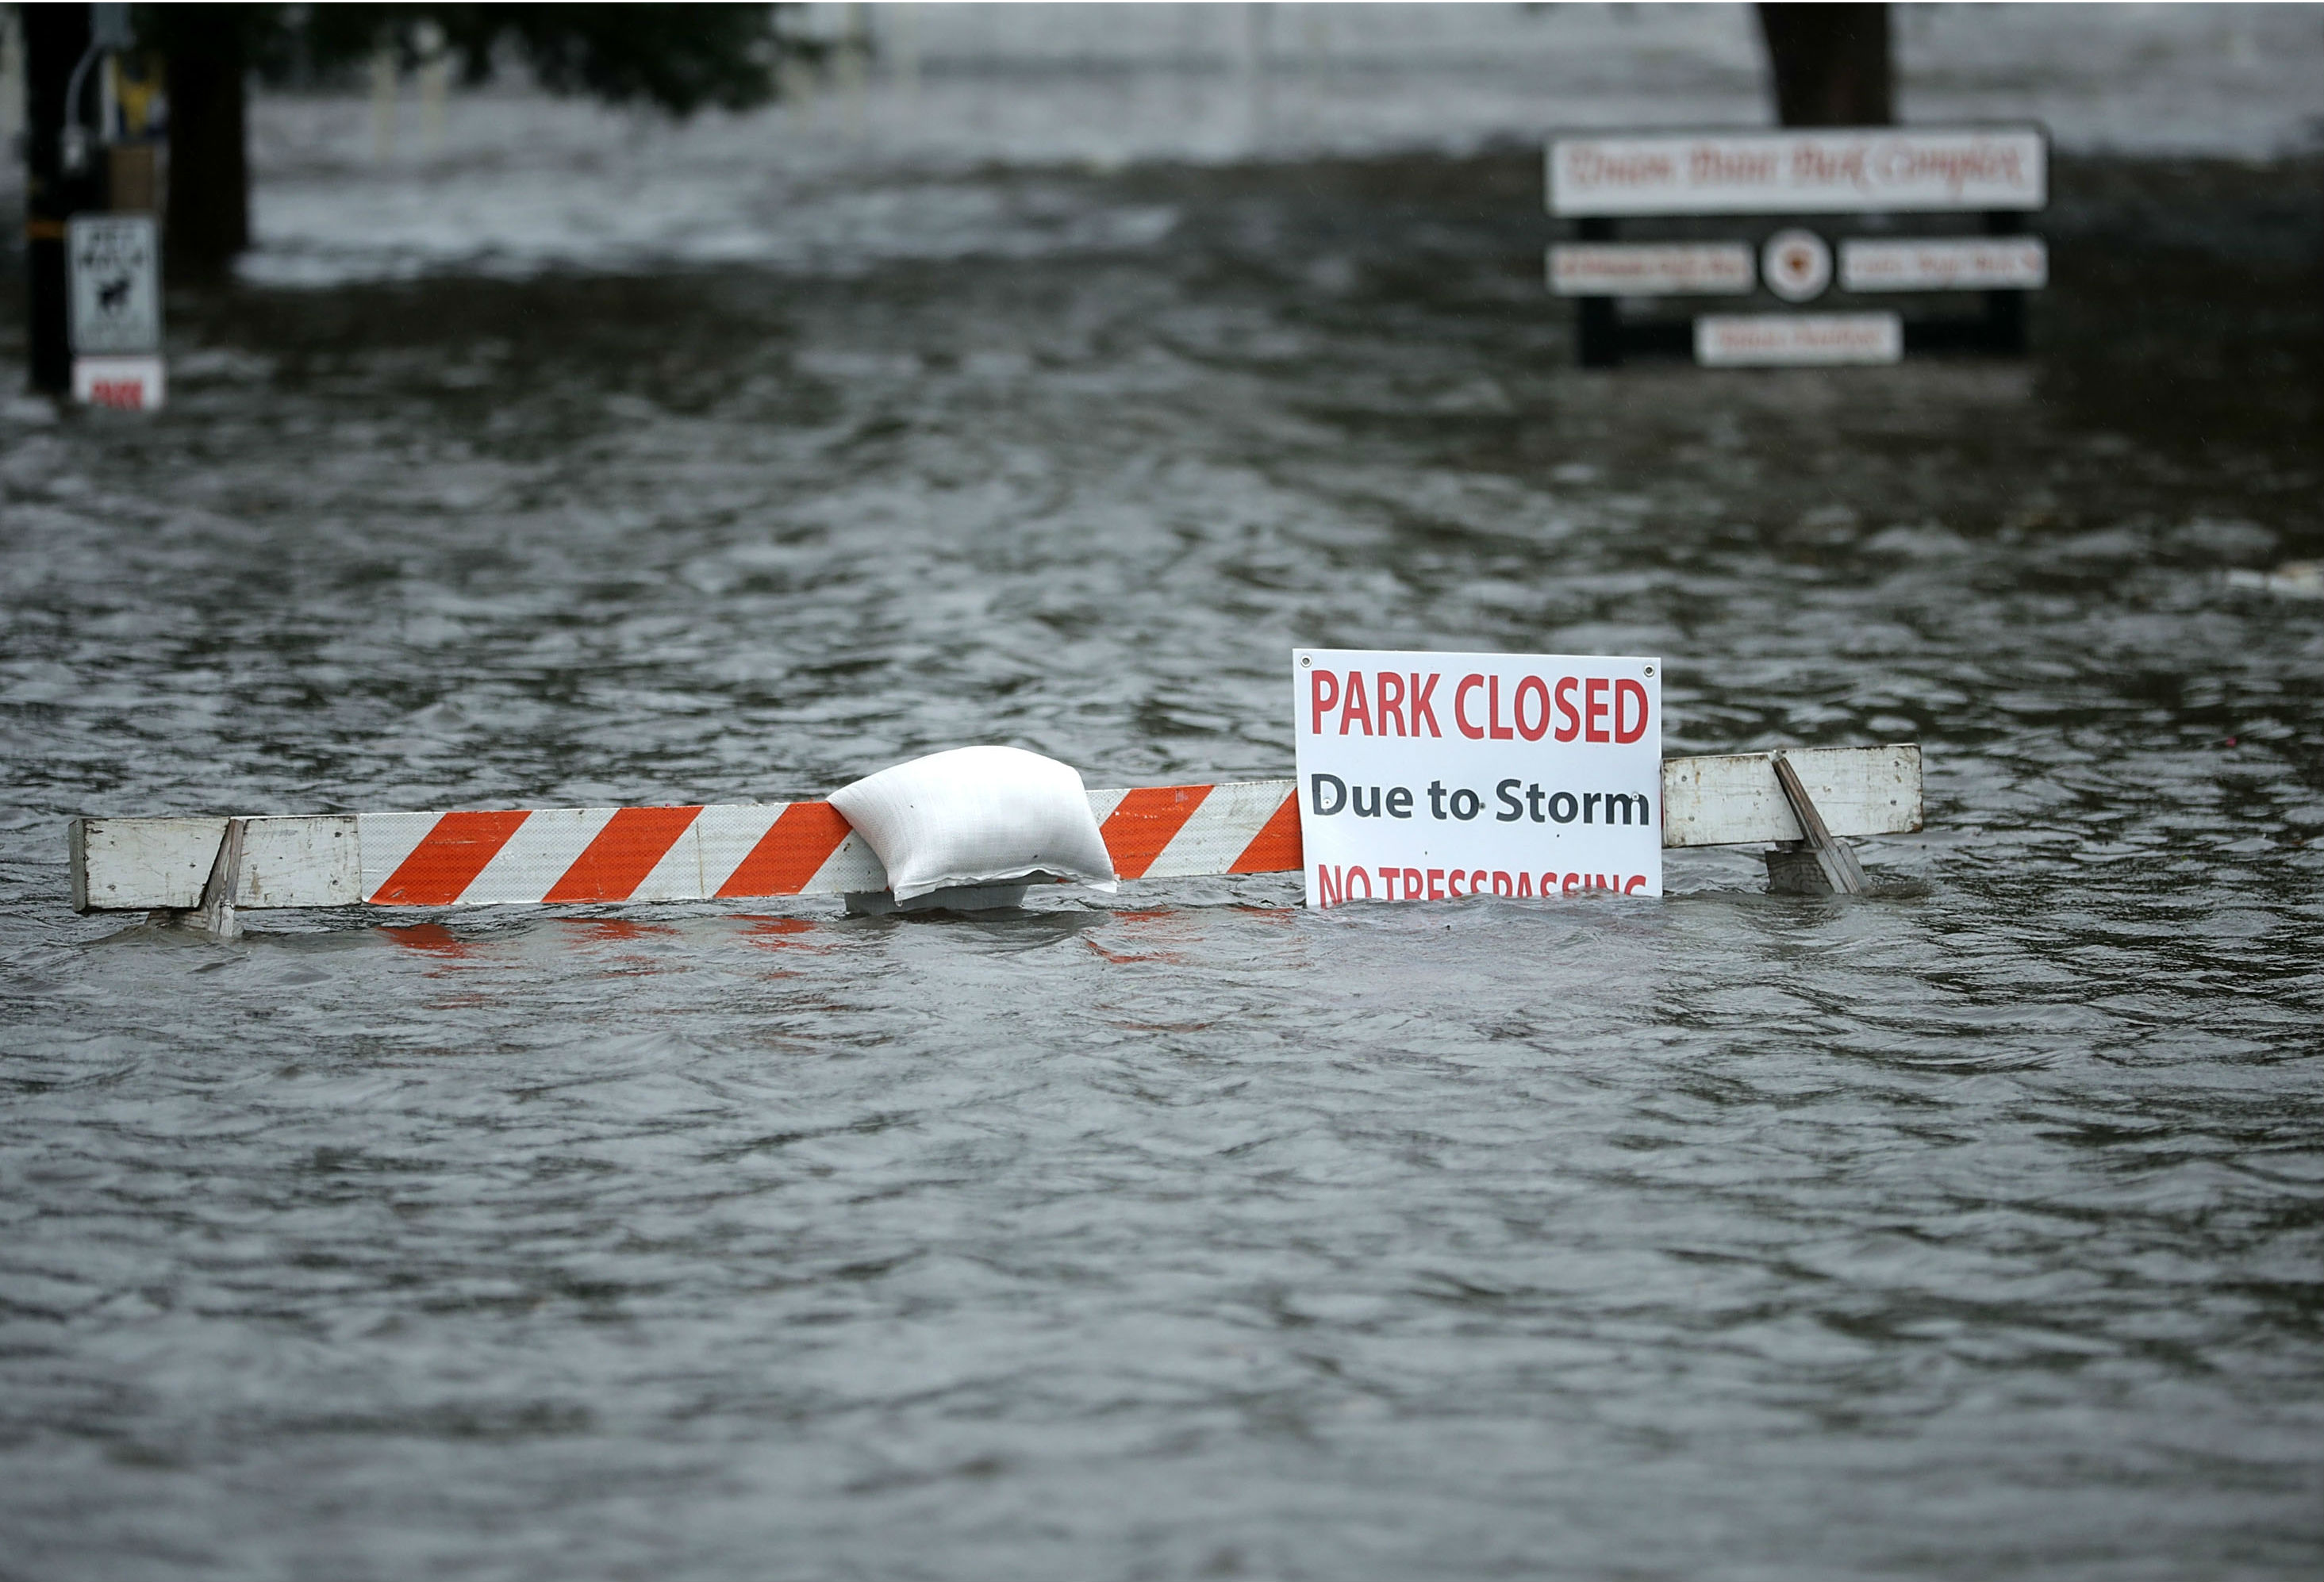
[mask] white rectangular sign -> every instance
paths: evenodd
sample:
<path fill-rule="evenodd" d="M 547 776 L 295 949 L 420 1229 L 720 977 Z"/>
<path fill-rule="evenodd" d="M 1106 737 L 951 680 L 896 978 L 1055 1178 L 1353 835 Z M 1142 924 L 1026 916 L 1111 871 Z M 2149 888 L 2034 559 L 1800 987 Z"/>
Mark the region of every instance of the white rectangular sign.
<path fill-rule="evenodd" d="M 1705 315 L 1694 320 L 1695 357 L 1702 366 L 1837 365 L 1895 363 L 1902 359 L 1903 348 L 1902 319 L 1895 313 Z"/>
<path fill-rule="evenodd" d="M 1660 661 L 1636 658 L 1301 649 L 1292 656 L 1297 781 L 1307 904 L 1319 908 L 1352 900 L 1434 900 L 1480 894 L 1521 897 L 1598 892 L 1652 896 L 1662 894 Z"/>
<path fill-rule="evenodd" d="M 69 334 L 73 352 L 84 354 L 152 354 L 161 349 L 161 289 L 158 237 L 152 215 L 87 213 L 71 216 L 67 222 Z"/>
<path fill-rule="evenodd" d="M 1952 129 L 1877 127 L 1804 132 L 1622 135 L 1561 138 L 1549 144 L 1547 177 L 1549 211 L 1564 216 L 2040 209 L 2046 203 L 2046 141 L 2038 128 Z"/>
<path fill-rule="evenodd" d="M 1660 244 L 1584 243 L 1554 244 L 1549 249 L 1548 279 L 1553 294 L 1563 296 L 1639 296 L 1698 294 L 1748 294 L 1757 284 L 1752 248 L 1742 243 Z"/>
<path fill-rule="evenodd" d="M 158 355 L 132 356 L 76 356 L 72 362 L 73 399 L 86 404 L 125 410 L 154 410 L 165 404 L 164 361 Z"/>
<path fill-rule="evenodd" d="M 2036 290 L 2047 285 L 2046 245 L 2039 237 L 1843 240 L 1840 244 L 1840 272 L 1841 289 L 1854 292 L 2011 289 Z"/>

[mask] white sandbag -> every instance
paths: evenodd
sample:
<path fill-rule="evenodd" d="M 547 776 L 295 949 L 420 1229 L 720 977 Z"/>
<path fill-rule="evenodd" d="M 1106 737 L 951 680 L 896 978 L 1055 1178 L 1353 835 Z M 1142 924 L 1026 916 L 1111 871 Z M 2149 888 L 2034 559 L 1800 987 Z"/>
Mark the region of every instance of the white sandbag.
<path fill-rule="evenodd" d="M 832 794 L 828 800 L 872 849 L 885 867 L 890 893 L 899 903 L 951 887 L 984 886 L 1045 877 L 1084 882 L 1111 893 L 1117 879 L 1078 770 L 1024 750 L 984 745 L 933 754 L 866 777 Z"/>

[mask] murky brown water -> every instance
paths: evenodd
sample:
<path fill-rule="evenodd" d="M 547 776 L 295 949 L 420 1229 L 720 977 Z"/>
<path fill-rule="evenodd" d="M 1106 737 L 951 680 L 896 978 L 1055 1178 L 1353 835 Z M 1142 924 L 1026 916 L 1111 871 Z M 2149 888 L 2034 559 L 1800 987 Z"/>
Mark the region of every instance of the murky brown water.
<path fill-rule="evenodd" d="M 0 1576 L 20 1577 L 2306 1576 L 2324 1561 L 2323 607 L 2227 594 L 2222 570 L 2324 552 L 2317 170 L 2065 161 L 2031 362 L 1720 377 L 1669 366 L 1583 377 L 1539 285 L 1537 166 L 1520 156 L 1197 172 L 987 175 L 870 194 L 858 225 L 776 266 L 272 290 L 176 303 L 175 407 L 154 422 L 0 412 Z M 66 910 L 63 821 L 71 814 L 772 798 L 972 740 L 1033 747 L 1108 785 L 1287 771 L 1282 667 L 1294 643 L 1662 653 L 1671 751 L 1916 739 L 1930 762 L 1929 833 L 1867 849 L 1904 897 L 1856 904 L 1766 897 L 1751 852 L 1673 853 L 1665 903 L 1296 910 L 1291 878 L 1134 885 L 1010 919 L 842 922 L 835 906 L 270 917 L 235 945 Z"/>

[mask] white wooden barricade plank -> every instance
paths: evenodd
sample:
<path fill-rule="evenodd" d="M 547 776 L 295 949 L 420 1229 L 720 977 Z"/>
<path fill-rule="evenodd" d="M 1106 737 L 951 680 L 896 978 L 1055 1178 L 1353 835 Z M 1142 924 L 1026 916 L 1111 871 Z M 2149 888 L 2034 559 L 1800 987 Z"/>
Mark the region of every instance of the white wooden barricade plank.
<path fill-rule="evenodd" d="M 189 909 L 198 905 L 227 823 L 225 815 L 189 817 L 76 819 L 70 831 L 72 898 L 76 910 Z"/>
<path fill-rule="evenodd" d="M 1251 826 L 1263 823 L 1296 788 L 1294 782 L 1286 780 L 1218 784 L 1140 877 L 1148 878 L 1209 876 L 1225 873 L 1250 843 Z"/>
<path fill-rule="evenodd" d="M 1666 848 L 1802 840 L 1806 836 L 1782 792 L 1766 753 L 1668 759 L 1664 766 L 1664 842 Z M 1793 750 L 1786 755 L 1833 835 L 1852 836 L 1908 832 L 1923 828 L 1922 766 L 1918 746 L 1899 744 L 1875 749 Z"/>
<path fill-rule="evenodd" d="M 561 877 L 572 884 L 576 861 L 615 823 L 618 810 L 604 808 L 452 815 L 503 826 L 477 832 L 475 865 L 435 897 L 416 895 L 438 878 L 413 878 L 408 905 L 521 903 L 552 899 L 686 900 L 773 894 L 832 895 L 881 890 L 887 880 L 875 855 L 822 804 L 772 804 L 626 811 L 631 819 L 691 821 L 673 836 L 665 833 L 613 892 L 551 894 Z M 344 815 L 278 815 L 248 818 L 231 904 L 245 909 L 340 906 L 377 897 L 433 833 L 440 843 L 447 814 L 433 812 Z M 72 902 L 78 910 L 191 909 L 198 905 L 228 824 L 226 818 L 82 818 L 71 828 Z M 1800 840 L 1803 834 L 1765 753 L 1666 759 L 1662 768 L 1665 848 Z M 1803 750 L 1787 755 L 1835 836 L 1909 832 L 1922 826 L 1922 762 L 1917 746 Z M 1290 780 L 1214 784 L 1136 878 L 1199 877 L 1228 873 L 1296 788 Z M 1102 825 L 1133 795 L 1167 797 L 1167 787 L 1149 793 L 1092 789 L 1091 810 Z M 774 834 L 786 815 L 807 820 L 797 841 Z"/>
<path fill-rule="evenodd" d="M 231 899 L 236 906 L 252 908 L 354 904 L 364 897 L 357 821 L 353 815 L 264 816 L 246 819 L 240 866 Z"/>
<path fill-rule="evenodd" d="M 699 871 L 696 894 L 703 898 L 715 897 L 726 880 L 761 842 L 789 804 L 709 805 L 704 808 L 694 826 Z"/>
<path fill-rule="evenodd" d="M 886 871 L 876 855 L 860 835 L 851 832 L 814 876 L 801 893 L 824 895 L 864 893 L 883 890 L 887 888 Z"/>
<path fill-rule="evenodd" d="M 573 867 L 575 861 L 613 819 L 615 808 L 537 810 L 493 855 L 459 898 L 462 905 L 480 905 L 536 903 Z"/>

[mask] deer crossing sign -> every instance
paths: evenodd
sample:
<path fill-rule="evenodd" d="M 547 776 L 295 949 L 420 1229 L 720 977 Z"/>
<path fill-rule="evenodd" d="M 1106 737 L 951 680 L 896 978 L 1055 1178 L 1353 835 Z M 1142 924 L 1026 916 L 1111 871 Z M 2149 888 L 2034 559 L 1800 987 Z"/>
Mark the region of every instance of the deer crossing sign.
<path fill-rule="evenodd" d="M 1483 895 L 1526 897 L 1603 892 L 1658 897 L 1662 890 L 1660 662 L 1654 658 L 1303 649 L 1293 653 L 1297 784 L 1307 902 L 1321 908 L 1351 900 L 1417 901 Z"/>

